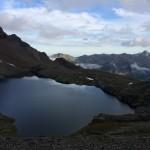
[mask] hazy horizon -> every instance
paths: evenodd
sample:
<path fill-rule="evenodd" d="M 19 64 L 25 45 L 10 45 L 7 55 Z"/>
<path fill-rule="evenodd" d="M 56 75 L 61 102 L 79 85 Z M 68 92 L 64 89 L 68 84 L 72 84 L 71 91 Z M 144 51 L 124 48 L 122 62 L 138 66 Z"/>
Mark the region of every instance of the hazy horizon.
<path fill-rule="evenodd" d="M 116 54 L 124 54 L 124 53 L 97 53 L 87 54 L 77 55 L 67 54 L 69 53 L 57 52 L 59 53 L 54 53 L 49 55 L 49 54 L 47 55 L 51 56 L 57 54 L 62 54 L 69 55 L 75 57 L 84 56 L 82 55 L 86 55 L 89 56 L 87 55 L 91 56 L 89 55 L 102 54 L 109 54 L 107 55 Z M 137 54 L 142 53 L 146 51 L 146 52 L 150 52 L 147 50 L 142 50 L 144 51 L 140 51 L 136 53 L 127 53 L 125 52 L 125 54 L 131 54 L 132 55 L 133 54 Z"/>
<path fill-rule="evenodd" d="M 113 54 L 127 53 L 132 54 L 141 52 L 145 50 L 150 51 L 150 0 L 111 0 L 113 1 L 107 0 L 54 0 L 56 1 L 48 0 L 0 0 L 0 25 L 9 35 L 14 33 L 21 37 L 25 41 L 32 45 L 33 47 L 50 55 L 57 53 L 62 53 L 69 54 L 75 56 L 106 53 L 107 54 Z"/>

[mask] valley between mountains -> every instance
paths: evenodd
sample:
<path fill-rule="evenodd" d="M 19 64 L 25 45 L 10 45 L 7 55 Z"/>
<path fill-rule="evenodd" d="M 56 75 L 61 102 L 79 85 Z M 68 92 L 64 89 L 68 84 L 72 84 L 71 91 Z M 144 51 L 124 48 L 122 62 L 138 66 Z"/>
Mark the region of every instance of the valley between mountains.
<path fill-rule="evenodd" d="M 44 53 L 40 52 L 33 48 L 28 44 L 23 41 L 15 34 L 9 35 L 0 28 L 0 80 L 2 81 L 13 78 L 20 78 L 26 76 L 37 76 L 41 78 L 50 78 L 55 80 L 58 82 L 68 84 L 74 83 L 80 85 L 88 85 L 95 86 L 101 89 L 107 93 L 116 97 L 122 102 L 127 104 L 134 109 L 135 113 L 126 115 L 117 116 L 104 114 L 100 114 L 93 119 L 90 124 L 76 133 L 67 137 L 52 139 L 52 143 L 56 142 L 57 146 L 63 144 L 66 150 L 68 145 L 72 146 L 72 150 L 77 148 L 74 143 L 77 142 L 79 146 L 83 149 L 88 146 L 89 149 L 92 149 L 92 142 L 95 147 L 101 146 L 100 147 L 108 150 L 111 146 L 114 150 L 119 141 L 120 147 L 129 144 L 129 146 L 135 142 L 134 146 L 145 146 L 145 150 L 149 148 L 150 144 L 148 144 L 150 141 L 149 137 L 150 135 L 150 131 L 149 127 L 150 123 L 150 81 L 141 81 L 137 79 L 130 76 L 125 76 L 107 72 L 99 70 L 84 69 L 79 66 L 62 58 L 58 58 L 54 61 L 50 60 L 48 56 Z M 15 124 L 15 120 L 0 114 L 0 136 L 14 136 L 16 133 Z M 14 145 L 20 142 L 22 144 L 27 142 L 24 138 L 18 139 L 14 137 L 14 143 L 12 139 L 13 146 Z M 11 140 L 8 138 L 2 138 L 2 142 L 6 143 Z M 37 137 L 36 139 L 31 138 L 30 141 L 38 141 L 43 139 Z M 49 146 L 48 141 L 51 140 L 47 138 L 44 143 Z M 135 138 L 135 141 L 132 139 Z"/>

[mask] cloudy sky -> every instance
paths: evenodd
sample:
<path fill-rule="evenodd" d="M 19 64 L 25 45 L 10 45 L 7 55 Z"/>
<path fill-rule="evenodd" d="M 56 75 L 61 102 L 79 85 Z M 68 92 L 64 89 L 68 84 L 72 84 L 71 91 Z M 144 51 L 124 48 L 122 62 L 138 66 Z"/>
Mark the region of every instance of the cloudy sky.
<path fill-rule="evenodd" d="M 0 0 L 0 26 L 2 26 L 6 32 L 10 34 L 14 33 L 18 34 L 21 38 L 39 50 L 47 52 L 49 55 L 55 53 L 61 52 L 71 54 L 77 56 L 84 54 L 103 53 L 121 53 L 125 52 L 130 53 L 136 53 L 141 51 L 146 50 L 150 51 L 150 0 Z"/>

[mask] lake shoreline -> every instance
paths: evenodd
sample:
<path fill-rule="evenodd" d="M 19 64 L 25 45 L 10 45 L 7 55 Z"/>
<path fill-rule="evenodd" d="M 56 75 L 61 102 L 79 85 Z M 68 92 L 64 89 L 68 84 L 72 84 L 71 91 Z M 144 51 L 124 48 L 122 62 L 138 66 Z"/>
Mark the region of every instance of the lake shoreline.
<path fill-rule="evenodd" d="M 135 112 L 131 108 L 117 100 L 116 98 L 105 93 L 100 89 L 94 86 L 81 85 L 73 84 L 65 84 L 59 83 L 54 80 L 50 79 L 39 78 L 35 76 L 31 77 L 24 77 L 20 79 L 9 79 L 6 81 L 0 83 L 0 88 L 3 93 L 0 94 L 0 111 L 16 119 L 17 136 L 50 136 L 48 135 L 57 136 L 62 136 L 69 135 L 77 131 L 83 127 L 89 124 L 94 116 L 100 113 L 117 114 L 126 114 Z M 40 122 L 44 122 L 44 124 L 40 124 Z M 42 128 L 39 126 L 42 125 Z"/>
<path fill-rule="evenodd" d="M 107 94 L 115 97 L 121 102 L 125 104 L 126 104 L 133 109 L 134 109 L 136 117 L 141 115 L 146 117 L 150 119 L 150 115 L 149 106 L 138 103 L 136 101 L 132 101 L 130 97 L 128 96 L 122 95 L 118 92 L 117 94 L 116 89 L 112 89 L 114 88 L 110 86 L 109 85 L 108 83 L 108 87 L 103 81 L 96 79 L 95 75 L 94 75 L 90 73 L 90 76 L 93 76 L 91 77 L 95 79 L 93 80 L 88 80 L 90 81 L 85 80 L 85 76 L 84 74 L 83 77 L 84 79 L 81 77 L 80 81 L 79 79 L 73 79 L 73 81 L 69 79 L 67 79 L 67 76 L 71 75 L 69 74 L 64 78 L 59 78 L 59 76 L 55 76 L 55 78 L 53 75 L 47 74 L 44 72 L 41 73 L 41 69 L 39 72 L 33 73 L 33 71 L 28 71 L 25 73 L 21 73 L 14 75 L 12 75 L 5 77 L 0 76 L 0 79 L 1 81 L 9 79 L 18 78 L 29 77 L 36 76 L 40 78 L 45 78 L 50 79 L 48 78 L 55 80 L 57 82 L 64 84 L 72 84 L 83 85 L 94 86 L 101 89 L 102 90 Z M 135 82 L 135 85 L 140 83 L 141 82 L 142 84 L 142 81 L 133 80 L 133 82 Z M 132 79 L 128 78 L 126 79 L 130 81 L 126 81 L 131 83 Z M 89 76 L 87 72 L 87 74 L 86 76 Z M 74 74 L 73 76 L 75 76 Z M 117 74 L 116 76 L 118 76 Z M 86 69 L 85 70 L 86 72 Z"/>
<path fill-rule="evenodd" d="M 149 126 L 150 118 L 149 105 L 142 101 L 133 101 L 134 96 L 134 90 L 139 91 L 145 86 L 145 82 L 141 82 L 128 78 L 123 77 L 115 75 L 113 79 L 111 75 L 112 74 L 105 76 L 105 73 L 100 73 L 96 71 L 92 73 L 90 71 L 86 70 L 78 73 L 74 72 L 70 73 L 57 72 L 56 74 L 51 74 L 51 71 L 47 70 L 40 70 L 36 73 L 29 73 L 16 75 L 3 78 L 4 79 L 18 78 L 26 76 L 31 76 L 35 75 L 41 78 L 50 78 L 55 80 L 58 82 L 66 84 L 72 84 L 72 83 L 80 85 L 86 85 L 95 86 L 102 89 L 102 90 L 111 95 L 115 96 L 122 102 L 128 105 L 135 110 L 135 114 L 132 114 L 127 117 L 128 122 L 121 119 L 125 117 L 120 115 L 120 121 L 116 120 L 116 117 L 112 115 L 108 117 L 106 114 L 102 114 L 103 117 L 99 117 L 100 115 L 94 117 L 90 124 L 80 130 L 76 133 L 70 136 L 60 138 L 58 137 L 45 137 L 23 138 L 19 137 L 13 138 L 14 137 L 4 138 L 4 143 L 16 147 L 20 150 L 20 147 L 24 147 L 28 148 L 34 146 L 40 148 L 41 144 L 45 145 L 45 150 L 52 146 L 57 147 L 63 150 L 62 146 L 66 148 L 63 149 L 73 149 L 77 148 L 88 149 L 104 149 L 108 150 L 112 147 L 116 148 L 120 147 L 121 150 L 126 150 L 130 149 L 135 143 L 135 149 L 141 146 L 146 150 L 150 150 L 146 147 L 150 147 L 150 141 L 148 137 L 150 135 Z M 109 136 L 112 132 L 121 138 L 118 139 L 116 136 Z M 90 81 L 86 79 L 88 77 L 95 79 Z M 135 83 L 130 87 L 128 84 L 132 82 Z M 129 91 L 129 95 L 124 92 L 119 91 Z M 136 131 L 133 134 L 128 134 L 132 131 Z M 61 141 L 66 141 L 67 139 L 67 144 L 65 144 Z M 136 126 L 137 122 L 142 126 Z M 146 87 L 149 86 L 149 83 L 146 83 Z M 138 139 L 133 142 L 133 138 Z M 108 133 L 107 125 L 110 130 Z M 143 142 L 143 138 L 147 139 Z M 79 146 L 75 146 L 79 142 Z M 134 88 L 139 86 L 139 89 Z M 2 143 L 1 145 L 3 148 L 4 146 Z M 109 122 L 107 119 L 105 118 L 109 118 Z M 145 92 L 144 90 L 143 96 Z M 145 141 L 149 143 L 145 143 Z M 20 144 L 16 143 L 20 142 Z M 32 143 L 31 145 L 28 143 Z"/>

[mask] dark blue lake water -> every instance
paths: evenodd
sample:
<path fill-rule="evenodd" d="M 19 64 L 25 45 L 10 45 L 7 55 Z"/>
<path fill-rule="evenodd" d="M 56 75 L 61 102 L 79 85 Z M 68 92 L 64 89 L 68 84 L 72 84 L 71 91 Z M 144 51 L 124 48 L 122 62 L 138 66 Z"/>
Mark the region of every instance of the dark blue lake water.
<path fill-rule="evenodd" d="M 93 86 L 81 86 L 73 84 L 67 85 L 58 83 L 53 80 L 47 79 L 40 79 L 36 77 L 26 77 L 21 79 L 13 79 L 0 82 L 0 112 L 1 112 L 16 119 L 17 132 L 19 136 L 47 136 L 68 135 L 75 132 L 89 123 L 95 115 L 98 115 L 99 113 L 120 114 L 132 113 L 134 111 L 126 105 L 121 103 L 114 97 L 110 96 L 106 94 L 101 90 Z"/>

